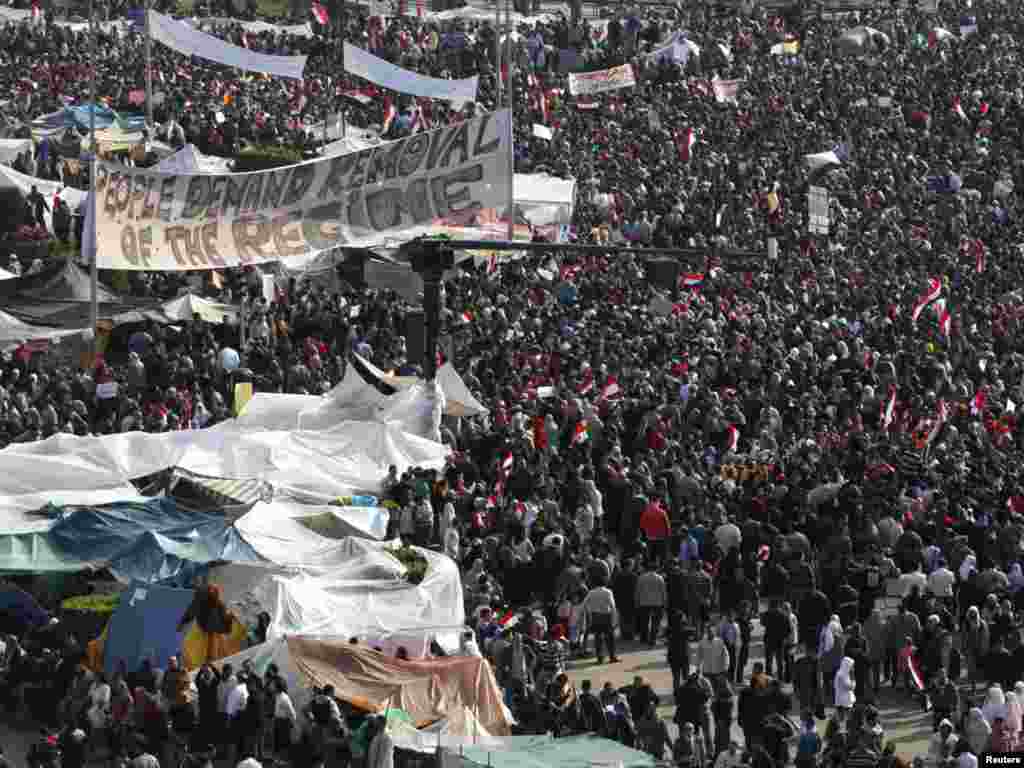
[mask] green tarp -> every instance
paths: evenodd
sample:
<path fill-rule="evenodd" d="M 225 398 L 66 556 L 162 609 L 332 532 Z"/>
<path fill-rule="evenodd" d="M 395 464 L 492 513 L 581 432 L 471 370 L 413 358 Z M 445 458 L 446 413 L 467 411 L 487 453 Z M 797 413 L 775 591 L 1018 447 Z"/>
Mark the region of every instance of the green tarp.
<path fill-rule="evenodd" d="M 534 739 L 515 739 L 514 746 L 496 749 L 492 746 L 466 746 L 448 754 L 442 764 L 447 766 L 462 763 L 462 768 L 474 768 L 487 765 L 491 768 L 597 768 L 604 765 L 610 768 L 652 768 L 655 764 L 654 759 L 646 753 L 626 747 L 617 742 L 589 735 L 564 738 L 554 739 L 549 736 L 538 736 Z"/>

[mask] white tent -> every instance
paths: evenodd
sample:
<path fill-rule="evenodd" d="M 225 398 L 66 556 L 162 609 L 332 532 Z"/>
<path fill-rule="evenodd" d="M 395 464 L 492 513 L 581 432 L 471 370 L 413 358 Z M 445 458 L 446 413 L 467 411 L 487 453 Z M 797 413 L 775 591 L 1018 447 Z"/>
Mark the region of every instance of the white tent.
<path fill-rule="evenodd" d="M 0 311 L 0 350 L 12 349 L 30 341 L 43 340 L 55 340 L 65 337 L 82 333 L 82 329 L 63 329 L 32 325 L 4 312 Z"/>
<path fill-rule="evenodd" d="M 204 322 L 222 324 L 226 322 L 236 322 L 240 310 L 232 305 L 212 301 L 193 294 L 188 293 L 162 305 L 161 309 L 171 322 L 180 322 L 191 320 L 197 313 Z"/>
<path fill-rule="evenodd" d="M 27 196 L 34 185 L 47 201 L 51 202 L 54 195 L 59 193 L 60 197 L 68 203 L 72 212 L 86 201 L 87 192 L 70 187 L 65 187 L 62 183 L 30 176 L 21 173 L 9 167 L 0 165 L 0 187 L 12 187 L 18 189 L 23 195 Z M 48 229 L 52 230 L 52 212 L 47 210 L 44 214 L 44 221 Z"/>
<path fill-rule="evenodd" d="M 574 207 L 576 187 L 576 179 L 562 179 L 542 173 L 528 174 L 514 174 L 513 193 L 515 203 L 529 222 L 535 226 L 554 224 L 567 224 L 571 221 Z"/>
<path fill-rule="evenodd" d="M 0 164 L 7 165 L 11 164 L 22 152 L 33 150 L 33 144 L 31 139 L 0 139 Z"/>
<path fill-rule="evenodd" d="M 435 428 L 433 416 L 428 420 L 424 409 L 431 396 L 426 392 L 426 383 L 416 378 L 390 376 L 355 354 L 358 365 L 350 365 L 342 381 L 324 396 L 256 394 L 237 421 L 250 428 L 269 429 L 318 429 L 320 425 L 341 420 L 368 420 L 388 423 L 396 422 L 404 431 L 427 437 Z M 450 363 L 446 363 L 438 371 L 436 382 L 442 396 L 445 415 L 466 417 L 487 414 L 487 409 L 478 402 Z M 398 391 L 391 395 L 382 394 L 379 383 Z"/>
<path fill-rule="evenodd" d="M 301 527 L 284 527 L 271 533 L 256 533 L 245 523 L 238 528 L 257 551 L 283 558 L 277 567 L 230 565 L 214 568 L 208 580 L 221 586 L 226 602 L 246 618 L 265 610 L 273 617 L 267 639 L 296 635 L 349 638 L 355 636 L 391 651 L 402 644 L 415 658 L 426 655 L 431 638 L 448 648 L 456 648 L 465 617 L 461 577 L 456 563 L 445 555 L 425 549 L 414 548 L 427 562 L 427 570 L 420 584 L 412 584 L 405 578 L 406 568 L 386 550 L 398 547 L 398 542 L 380 542 L 354 537 L 338 540 L 328 539 Z"/>

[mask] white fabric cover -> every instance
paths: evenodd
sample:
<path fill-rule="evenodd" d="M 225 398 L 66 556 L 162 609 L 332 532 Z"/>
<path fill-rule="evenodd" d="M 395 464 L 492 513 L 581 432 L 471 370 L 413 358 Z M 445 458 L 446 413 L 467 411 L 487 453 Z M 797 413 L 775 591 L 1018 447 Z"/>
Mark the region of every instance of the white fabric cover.
<path fill-rule="evenodd" d="M 0 164 L 7 165 L 13 162 L 22 152 L 33 150 L 33 143 L 31 139 L 0 139 Z"/>
<path fill-rule="evenodd" d="M 0 530 L 7 534 L 42 532 L 48 530 L 52 525 L 53 520 L 29 514 L 39 510 L 48 504 L 59 506 L 71 504 L 90 506 L 123 502 L 137 502 L 141 503 L 151 500 L 140 495 L 132 485 L 121 485 L 112 488 L 89 490 L 70 489 L 7 495 L 0 495 Z"/>
<path fill-rule="evenodd" d="M 354 530 L 353 536 L 367 537 L 379 540 L 385 538 L 390 515 L 386 509 L 378 507 L 349 507 L 299 504 L 293 501 L 276 499 L 270 502 L 258 502 L 243 516 L 235 524 L 236 529 L 257 552 L 271 562 L 282 565 L 303 565 L 301 559 L 296 560 L 296 552 L 301 552 L 300 557 L 308 557 L 310 551 L 332 548 L 335 542 L 322 536 L 301 523 L 301 519 L 323 515 L 333 515 Z"/>
<path fill-rule="evenodd" d="M 0 494 L 14 495 L 55 490 L 102 489 L 126 484 L 129 480 L 172 467 L 211 477 L 262 480 L 283 491 L 291 491 L 325 501 L 350 494 L 377 490 L 391 464 L 403 471 L 412 466 L 442 468 L 449 450 L 444 445 L 402 431 L 393 425 L 365 422 L 342 421 L 320 432 L 250 430 L 232 421 L 208 429 L 152 434 L 138 432 L 96 437 L 80 437 L 61 434 L 39 442 L 12 445 L 0 452 Z"/>
<path fill-rule="evenodd" d="M 162 305 L 161 309 L 168 319 L 174 322 L 182 322 L 191 320 L 196 313 L 206 322 L 222 324 L 226 322 L 236 322 L 239 312 L 239 308 L 232 305 L 215 302 L 189 293 L 171 300 Z"/>
<path fill-rule="evenodd" d="M 250 617 L 265 609 L 272 618 L 268 640 L 291 635 L 354 637 L 375 645 L 406 646 L 414 656 L 425 656 L 431 638 L 436 638 L 443 648 L 456 648 L 465 617 L 461 577 L 456 563 L 445 555 L 416 548 L 428 561 L 428 570 L 422 583 L 413 586 L 404 579 L 405 568 L 384 549 L 398 546 L 398 542 L 381 542 L 353 537 L 337 540 L 326 539 L 296 523 L 292 526 L 282 526 L 275 541 L 261 533 L 253 534 L 251 528 L 260 526 L 259 518 L 253 526 L 243 522 L 238 528 L 257 551 L 284 558 L 277 568 L 231 566 L 214 569 L 209 580 L 221 585 L 226 603 L 237 608 L 242 616 Z"/>
<path fill-rule="evenodd" d="M 183 148 L 160 161 L 155 167 L 156 171 L 169 174 L 218 174 L 231 171 L 227 159 L 203 155 L 193 144 L 186 144 Z"/>
<path fill-rule="evenodd" d="M 832 151 L 805 155 L 804 159 L 808 166 L 809 170 L 814 171 L 826 166 L 835 165 L 842 165 L 842 162 L 836 154 Z"/>
<path fill-rule="evenodd" d="M 302 80 L 307 56 L 278 56 L 259 53 L 240 46 L 236 46 L 201 31 L 186 23 L 149 10 L 150 32 L 152 39 L 186 56 L 193 55 L 228 66 L 240 69 L 294 79 Z"/>
<path fill-rule="evenodd" d="M 34 185 L 47 201 L 52 209 L 52 197 L 57 194 L 66 201 L 73 212 L 86 201 L 87 192 L 69 187 L 65 187 L 60 181 L 52 181 L 26 175 L 5 166 L 0 166 L 0 186 L 17 188 L 26 197 Z M 44 211 L 44 221 L 48 229 L 52 231 L 52 211 Z"/>
<path fill-rule="evenodd" d="M 41 326 L 26 323 L 0 310 L 0 350 L 5 350 L 17 347 L 28 341 L 48 339 L 53 340 L 72 335 L 80 334 L 83 329 L 64 329 Z"/>
<path fill-rule="evenodd" d="M 478 85 L 478 76 L 459 80 L 451 80 L 428 77 L 406 70 L 378 57 L 359 47 L 346 42 L 344 46 L 344 62 L 346 73 L 361 77 L 380 86 L 398 92 L 426 98 L 442 99 L 456 103 L 472 102 L 476 100 Z"/>

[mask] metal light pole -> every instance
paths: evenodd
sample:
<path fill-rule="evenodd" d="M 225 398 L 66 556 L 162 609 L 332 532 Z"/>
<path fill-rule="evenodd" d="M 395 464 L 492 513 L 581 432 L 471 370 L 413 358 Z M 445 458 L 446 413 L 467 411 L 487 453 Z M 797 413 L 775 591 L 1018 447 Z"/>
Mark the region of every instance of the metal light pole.
<path fill-rule="evenodd" d="M 501 51 L 501 4 L 500 0 L 495 0 L 495 45 L 494 56 L 495 60 L 496 94 L 496 109 L 500 107 L 502 90 L 501 65 L 502 54 Z"/>
<path fill-rule="evenodd" d="M 97 197 L 96 190 L 98 151 L 96 139 L 96 113 L 97 89 L 96 85 L 97 67 L 97 43 L 95 9 L 95 0 L 89 1 L 90 42 L 90 59 L 92 70 L 90 74 L 90 140 L 91 146 L 90 169 L 90 186 L 89 203 L 94 224 L 93 233 L 90 291 L 90 325 L 93 333 L 94 351 L 94 360 L 99 357 L 100 346 L 98 328 L 99 311 L 98 294 L 98 241 L 96 235 L 96 225 Z"/>
<path fill-rule="evenodd" d="M 441 320 L 441 292 L 443 277 L 446 270 L 453 268 L 455 263 L 454 252 L 448 242 L 418 238 L 403 245 L 400 250 L 409 254 L 412 268 L 423 280 L 424 338 L 424 379 L 429 382 L 435 380 L 437 372 L 437 351 Z"/>
<path fill-rule="evenodd" d="M 150 28 L 151 0 L 146 0 L 145 5 L 144 32 L 145 36 L 144 47 L 145 69 L 146 124 L 147 128 L 150 132 L 151 139 L 154 128 L 153 107 L 152 52 L 152 42 Z"/>
<path fill-rule="evenodd" d="M 514 109 L 513 102 L 514 90 L 513 83 L 514 67 L 512 51 L 512 17 L 511 0 L 505 0 L 507 25 L 506 32 L 506 60 L 508 71 L 508 80 L 506 90 L 506 102 L 509 113 L 509 127 L 508 131 L 509 145 L 509 171 L 507 184 L 508 210 L 507 239 L 510 241 L 514 240 L 515 212 L 514 193 L 514 173 L 515 169 L 514 158 Z"/>

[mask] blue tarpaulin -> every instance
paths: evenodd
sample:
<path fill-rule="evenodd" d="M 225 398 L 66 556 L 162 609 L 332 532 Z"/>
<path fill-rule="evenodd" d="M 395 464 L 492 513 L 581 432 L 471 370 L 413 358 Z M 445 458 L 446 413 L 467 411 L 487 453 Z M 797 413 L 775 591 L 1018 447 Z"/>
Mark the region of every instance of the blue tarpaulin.
<path fill-rule="evenodd" d="M 95 126 L 98 131 L 109 128 L 117 122 L 123 130 L 131 132 L 144 130 L 145 124 L 145 116 L 140 114 L 119 114 L 113 110 L 102 105 L 86 105 L 66 107 L 38 118 L 32 122 L 32 128 L 52 131 L 65 128 L 76 128 L 89 131 L 92 112 L 95 109 Z"/>
<path fill-rule="evenodd" d="M 52 509 L 57 521 L 48 533 L 48 538 L 54 549 L 70 560 L 108 566 L 122 580 L 134 579 L 151 583 L 169 581 L 178 584 L 191 584 L 192 579 L 206 564 L 217 561 L 264 562 L 224 516 L 195 513 L 179 508 L 172 498 L 159 498 L 143 503 L 126 502 L 94 507 L 70 506 Z"/>
<path fill-rule="evenodd" d="M 130 672 L 138 669 L 143 659 L 150 659 L 155 667 L 166 669 L 169 658 L 179 653 L 184 635 L 177 631 L 177 625 L 192 603 L 194 590 L 178 589 L 133 581 L 123 595 L 107 627 L 103 655 L 103 665 L 107 673 L 115 673 L 122 661 Z"/>

